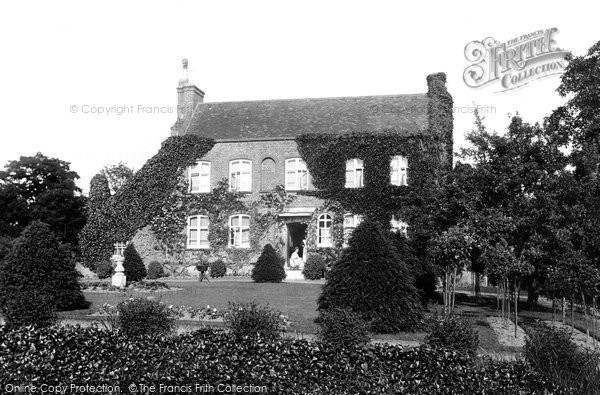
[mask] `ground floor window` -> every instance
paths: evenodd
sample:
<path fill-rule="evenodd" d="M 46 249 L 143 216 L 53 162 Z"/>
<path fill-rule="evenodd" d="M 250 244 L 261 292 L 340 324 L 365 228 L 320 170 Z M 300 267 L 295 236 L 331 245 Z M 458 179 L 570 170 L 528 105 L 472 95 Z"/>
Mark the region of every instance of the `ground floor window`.
<path fill-rule="evenodd" d="M 317 237 L 318 235 L 317 246 L 320 247 L 332 247 L 332 234 L 331 230 L 332 224 L 332 217 L 328 214 L 323 214 L 319 216 L 317 223 L 318 232 Z"/>
<path fill-rule="evenodd" d="M 238 214 L 239 215 L 234 215 L 229 218 L 229 226 L 230 232 L 229 243 L 229 247 L 238 248 L 250 248 L 250 218 L 248 215 L 244 215 Z"/>
<path fill-rule="evenodd" d="M 188 219 L 187 244 L 187 248 L 209 248 L 208 232 L 209 234 L 209 221 L 208 216 L 202 215 L 195 216 L 190 216 Z"/>
<path fill-rule="evenodd" d="M 344 217 L 343 227 L 344 233 L 344 237 L 343 246 L 346 247 L 348 246 L 348 242 L 355 228 L 362 222 L 363 218 L 361 215 L 349 214 L 345 214 Z"/>

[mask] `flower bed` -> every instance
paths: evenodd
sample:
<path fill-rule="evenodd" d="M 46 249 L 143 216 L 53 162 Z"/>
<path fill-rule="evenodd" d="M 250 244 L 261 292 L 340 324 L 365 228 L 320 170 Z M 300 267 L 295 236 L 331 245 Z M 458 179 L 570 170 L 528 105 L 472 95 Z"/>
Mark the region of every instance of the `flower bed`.
<path fill-rule="evenodd" d="M 82 282 L 81 285 L 82 290 L 86 292 L 114 292 L 137 291 L 145 292 L 160 291 L 165 291 L 167 290 L 176 291 L 182 288 L 172 288 L 166 283 L 158 281 L 146 282 L 142 281 L 138 282 L 133 282 L 129 284 L 124 288 L 115 287 L 111 283 L 107 282 L 95 281 L 97 282 Z"/>

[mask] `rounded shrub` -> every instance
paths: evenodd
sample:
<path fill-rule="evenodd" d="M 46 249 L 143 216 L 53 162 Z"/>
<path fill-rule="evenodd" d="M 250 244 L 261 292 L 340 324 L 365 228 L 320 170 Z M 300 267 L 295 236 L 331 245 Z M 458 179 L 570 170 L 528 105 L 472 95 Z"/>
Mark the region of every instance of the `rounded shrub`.
<path fill-rule="evenodd" d="M 210 266 L 209 273 L 212 278 L 215 278 L 224 277 L 226 273 L 227 269 L 226 265 L 224 261 L 219 259 L 211 263 L 210 262 Z"/>
<path fill-rule="evenodd" d="M 390 333 L 417 329 L 421 324 L 421 305 L 411 272 L 397 254 L 396 249 L 385 235 L 377 223 L 365 219 L 355 230 L 350 238 L 348 247 L 342 251 L 340 258 L 334 262 L 318 299 L 318 310 L 325 310 L 347 307 L 359 314 L 369 325 L 373 332 Z"/>
<path fill-rule="evenodd" d="M 284 267 L 284 259 L 276 251 L 271 244 L 266 244 L 252 271 L 252 279 L 256 282 L 280 282 L 286 278 L 286 275 Z"/>
<path fill-rule="evenodd" d="M 467 353 L 471 356 L 475 356 L 479 345 L 479 338 L 478 333 L 473 327 L 471 321 L 459 315 L 449 315 L 445 317 L 437 316 L 433 318 L 431 325 L 431 330 L 425 338 L 425 343 L 435 347 L 441 347 Z"/>
<path fill-rule="evenodd" d="M 104 279 L 109 277 L 113 275 L 114 274 L 114 270 L 113 266 L 111 262 L 107 260 L 104 260 L 99 263 L 96 268 L 96 273 L 99 279 Z"/>
<path fill-rule="evenodd" d="M 164 304 L 159 302 L 142 298 L 136 298 L 120 302 L 117 306 L 118 315 L 117 322 L 117 326 L 124 335 L 131 338 L 138 337 L 168 334 L 174 330 L 176 315 Z"/>
<path fill-rule="evenodd" d="M 0 263 L 0 309 L 8 324 L 12 326 L 40 323 L 47 323 L 55 310 L 66 310 L 88 307 L 78 281 L 80 274 L 76 271 L 74 262 L 65 249 L 61 248 L 58 241 L 48 225 L 35 221 L 29 225 L 13 243 L 10 251 Z M 18 317 L 23 315 L 22 320 Z"/>
<path fill-rule="evenodd" d="M 245 338 L 243 337 L 254 338 L 259 337 L 272 340 L 280 338 L 285 328 L 285 322 L 283 317 L 280 312 L 275 311 L 267 306 L 261 306 L 254 302 L 244 303 L 237 303 L 229 302 L 228 307 L 223 317 L 225 325 L 236 338 Z"/>
<path fill-rule="evenodd" d="M 344 347 L 361 346 L 365 344 L 369 341 L 368 326 L 360 315 L 347 308 L 336 308 L 329 310 L 321 310 L 318 320 L 320 328 L 317 334 L 318 339 L 322 341 L 333 345 L 337 347 Z"/>
<path fill-rule="evenodd" d="M 156 261 L 151 261 L 148 267 L 147 274 L 147 278 L 150 279 L 157 279 L 165 276 L 163 266 L 160 262 Z"/>
<path fill-rule="evenodd" d="M 124 269 L 124 273 L 126 277 L 126 281 L 129 282 L 141 281 L 147 274 L 145 266 L 142 259 L 132 243 L 131 243 L 126 246 L 124 253 L 124 260 L 123 265 Z"/>
<path fill-rule="evenodd" d="M 313 254 L 308 255 L 306 263 L 302 272 L 305 278 L 311 280 L 317 280 L 325 277 L 325 273 L 326 265 L 326 261 L 325 257 L 319 254 Z"/>

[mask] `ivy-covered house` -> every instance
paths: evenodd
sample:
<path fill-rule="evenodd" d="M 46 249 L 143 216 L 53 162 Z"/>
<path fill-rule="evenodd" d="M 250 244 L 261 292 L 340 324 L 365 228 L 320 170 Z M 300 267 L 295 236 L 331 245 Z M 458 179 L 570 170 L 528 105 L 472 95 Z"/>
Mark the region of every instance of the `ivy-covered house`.
<path fill-rule="evenodd" d="M 137 172 L 132 183 L 110 199 L 110 212 L 107 219 L 96 221 L 106 225 L 103 234 L 111 237 L 102 245 L 93 246 L 101 232 L 91 229 L 83 232 L 90 251 L 99 251 L 88 260 L 96 259 L 114 245 L 122 249 L 124 242 L 133 240 L 138 249 L 160 249 L 141 239 L 139 229 L 144 228 L 158 239 L 166 251 L 182 250 L 187 258 L 201 255 L 210 260 L 220 258 L 234 268 L 254 261 L 266 243 L 270 243 L 285 257 L 287 264 L 296 248 L 301 262 L 311 251 L 333 255 L 343 247 L 354 228 L 367 216 L 399 232 L 411 232 L 410 209 L 406 202 L 436 176 L 438 170 L 452 165 L 452 99 L 445 87 L 445 74 L 427 76 L 427 93 L 372 96 L 273 100 L 233 102 L 204 102 L 204 92 L 185 79 L 179 80 L 176 122 L 159 153 Z M 153 255 L 140 250 L 142 256 Z M 88 222 L 95 223 L 93 214 Z"/>

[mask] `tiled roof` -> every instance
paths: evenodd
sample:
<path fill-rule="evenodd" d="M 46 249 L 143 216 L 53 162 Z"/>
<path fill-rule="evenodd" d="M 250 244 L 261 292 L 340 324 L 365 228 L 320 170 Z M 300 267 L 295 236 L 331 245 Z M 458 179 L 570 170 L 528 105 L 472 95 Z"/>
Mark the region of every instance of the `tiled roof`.
<path fill-rule="evenodd" d="M 237 102 L 212 102 L 201 103 L 196 106 L 190 123 L 185 133 L 192 133 L 213 138 L 217 140 L 238 140 L 292 138 L 307 133 L 319 133 L 342 134 L 352 132 L 374 132 L 392 129 L 402 133 L 417 133 L 425 131 L 428 126 L 427 107 L 428 99 L 426 94 L 325 98 L 253 101 Z"/>

